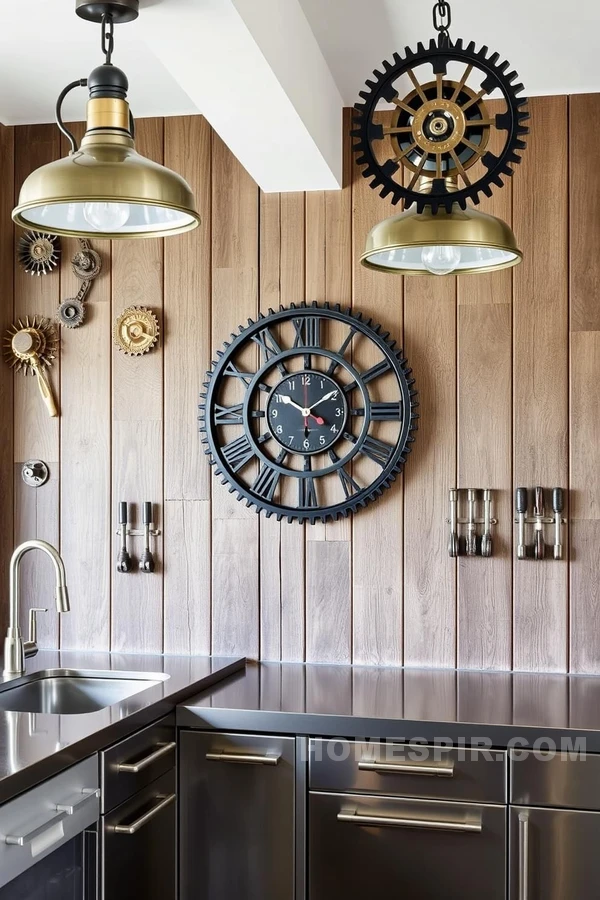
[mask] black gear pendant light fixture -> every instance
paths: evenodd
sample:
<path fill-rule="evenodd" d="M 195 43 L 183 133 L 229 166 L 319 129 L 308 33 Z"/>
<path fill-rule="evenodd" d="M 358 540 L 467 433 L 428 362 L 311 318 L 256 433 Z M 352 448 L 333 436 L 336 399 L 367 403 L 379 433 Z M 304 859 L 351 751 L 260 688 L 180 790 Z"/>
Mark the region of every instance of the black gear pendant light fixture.
<path fill-rule="evenodd" d="M 139 0 L 108 0 L 104 2 L 76 1 L 76 12 L 80 17 L 101 25 L 104 63 L 93 70 L 89 77 L 71 82 L 60 94 L 56 108 L 56 123 L 71 144 L 69 156 L 36 169 L 26 180 L 21 189 L 18 204 L 12 215 L 14 221 L 25 228 L 39 229 L 53 234 L 114 239 L 161 237 L 182 233 L 196 227 L 200 221 L 191 188 L 180 175 L 136 153 L 134 122 L 127 100 L 128 81 L 124 72 L 113 64 L 114 26 L 135 20 L 138 15 Z M 88 87 L 87 126 L 80 148 L 62 120 L 62 103 L 71 89 Z"/>
<path fill-rule="evenodd" d="M 429 274 L 465 274 L 493 271 L 516 265 L 523 259 L 511 227 L 500 219 L 475 209 L 467 203 L 479 204 L 481 194 L 490 197 L 494 186 L 502 187 L 525 147 L 527 104 L 517 73 L 485 46 L 478 51 L 473 43 L 450 39 L 451 10 L 448 2 L 435 2 L 432 16 L 438 36 L 426 47 L 421 43 L 382 63 L 383 71 L 375 70 L 356 106 L 352 134 L 357 162 L 371 186 L 395 204 L 402 200 L 406 211 L 377 224 L 369 234 L 361 262 L 369 268 L 408 275 Z M 391 125 L 382 125 L 380 112 L 391 104 L 394 108 Z M 502 109 L 492 114 L 486 101 L 499 98 Z"/>

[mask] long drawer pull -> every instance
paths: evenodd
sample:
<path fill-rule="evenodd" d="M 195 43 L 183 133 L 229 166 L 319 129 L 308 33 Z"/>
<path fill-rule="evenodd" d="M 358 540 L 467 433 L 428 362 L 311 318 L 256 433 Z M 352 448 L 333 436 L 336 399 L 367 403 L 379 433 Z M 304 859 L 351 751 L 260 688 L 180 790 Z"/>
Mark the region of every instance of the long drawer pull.
<path fill-rule="evenodd" d="M 71 803 L 57 804 L 55 809 L 59 812 L 63 812 L 69 815 L 73 815 L 86 803 L 91 799 L 98 799 L 101 793 L 99 789 L 93 788 L 95 789 L 83 789 L 75 801 Z"/>
<path fill-rule="evenodd" d="M 66 812 L 59 812 L 48 821 L 34 829 L 22 835 L 7 835 L 4 842 L 9 845 L 14 845 L 22 847 L 32 843 L 35 839 L 47 832 L 49 832 L 68 815 Z M 60 834 L 56 839 L 61 839 L 64 834 Z"/>
<path fill-rule="evenodd" d="M 206 754 L 206 760 L 238 764 L 257 765 L 263 765 L 276 766 L 279 762 L 281 755 L 273 752 L 262 755 L 258 754 L 233 753 L 221 751 Z"/>
<path fill-rule="evenodd" d="M 528 900 L 529 896 L 529 817 L 527 813 L 522 812 L 518 814 L 519 832 L 519 891 L 518 896 L 519 900 Z"/>
<path fill-rule="evenodd" d="M 437 820 L 416 819 L 405 817 L 399 817 L 368 815 L 359 814 L 354 810 L 347 809 L 338 813 L 336 820 L 362 826 L 399 827 L 414 829 L 455 832 L 478 833 L 482 831 L 482 820 L 471 822 L 461 822 Z"/>
<path fill-rule="evenodd" d="M 151 765 L 159 759 L 169 753 L 176 748 L 176 742 L 172 741 L 164 744 L 160 744 L 157 748 L 147 756 L 135 763 L 119 763 L 116 768 L 118 772 L 136 774 L 142 771 Z"/>
<path fill-rule="evenodd" d="M 114 832 L 119 834 L 130 835 L 134 835 L 176 799 L 176 795 L 174 793 L 167 796 L 160 796 L 156 799 L 160 800 L 154 807 L 141 816 L 130 825 L 118 825 L 114 826 Z"/>
<path fill-rule="evenodd" d="M 435 765 L 428 765 L 413 763 L 384 763 L 374 760 L 363 759 L 358 762 L 358 769 L 384 774 L 402 774 L 443 777 L 454 777 L 454 761 L 450 760 L 447 764 Z"/>

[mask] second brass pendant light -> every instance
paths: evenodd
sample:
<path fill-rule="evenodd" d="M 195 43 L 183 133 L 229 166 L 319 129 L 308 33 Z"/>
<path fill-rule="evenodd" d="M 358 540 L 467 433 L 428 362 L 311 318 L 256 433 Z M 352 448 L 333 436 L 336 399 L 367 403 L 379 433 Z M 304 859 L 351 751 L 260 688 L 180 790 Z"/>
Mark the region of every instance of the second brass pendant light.
<path fill-rule="evenodd" d="M 112 64 L 115 24 L 133 21 L 138 15 L 139 0 L 108 0 L 104 2 L 77 0 L 76 11 L 80 17 L 101 24 L 104 63 L 93 70 L 88 78 L 76 80 L 67 86 L 58 98 L 56 116 L 57 125 L 71 143 L 71 151 L 66 158 L 50 163 L 34 171 L 24 182 L 12 217 L 21 227 L 42 230 L 53 234 L 115 239 L 162 237 L 182 233 L 197 227 L 200 221 L 191 188 L 181 176 L 167 168 L 141 156 L 135 149 L 134 121 L 127 101 L 128 81 L 124 72 Z M 80 148 L 62 121 L 61 107 L 67 93 L 79 86 L 87 86 L 89 93 L 86 130 Z"/>
<path fill-rule="evenodd" d="M 481 195 L 490 196 L 494 186 L 501 188 L 525 148 L 527 105 L 516 71 L 509 71 L 509 62 L 499 62 L 499 54 L 450 38 L 451 11 L 449 3 L 441 0 L 433 5 L 433 20 L 438 36 L 426 47 L 419 42 L 415 52 L 409 48 L 382 64 L 383 71 L 375 70 L 356 105 L 353 131 L 354 151 L 363 174 L 383 197 L 390 196 L 394 204 L 403 199 L 406 211 L 377 224 L 368 236 L 361 262 L 369 268 L 408 275 L 484 273 L 514 266 L 523 259 L 511 227 L 498 218 L 474 209 L 467 201 L 477 204 Z M 499 97 L 499 111 L 492 112 L 486 99 Z M 384 124 L 383 111 L 392 105 L 391 124 Z"/>

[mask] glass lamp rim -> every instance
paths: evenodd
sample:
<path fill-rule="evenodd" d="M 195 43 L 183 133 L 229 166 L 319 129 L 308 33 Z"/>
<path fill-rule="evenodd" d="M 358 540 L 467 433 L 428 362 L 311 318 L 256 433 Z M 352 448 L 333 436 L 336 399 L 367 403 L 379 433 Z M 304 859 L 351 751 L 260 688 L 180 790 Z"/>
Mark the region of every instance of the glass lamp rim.
<path fill-rule="evenodd" d="M 521 263 L 523 259 L 523 252 L 517 247 L 509 247 L 491 242 L 485 243 L 462 240 L 448 240 L 443 242 L 417 241 L 394 244 L 366 250 L 360 257 L 360 264 L 369 269 L 375 271 L 401 275 L 419 276 L 433 275 L 428 269 L 414 269 L 407 263 L 406 267 L 381 265 L 371 261 L 372 257 L 397 250 L 406 250 L 437 246 L 451 246 L 498 251 L 505 254 L 510 254 L 510 258 L 481 266 L 467 266 L 463 269 L 458 267 L 450 274 L 455 276 L 473 274 L 483 274 L 513 267 Z"/>

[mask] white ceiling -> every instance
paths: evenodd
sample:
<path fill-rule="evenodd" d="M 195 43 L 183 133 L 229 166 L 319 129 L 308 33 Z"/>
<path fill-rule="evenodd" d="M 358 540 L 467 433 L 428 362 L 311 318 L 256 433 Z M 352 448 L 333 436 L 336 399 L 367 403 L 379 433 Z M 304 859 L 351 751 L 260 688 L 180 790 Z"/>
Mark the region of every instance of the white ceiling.
<path fill-rule="evenodd" d="M 451 37 L 475 41 L 478 47 L 484 45 L 497 52 L 517 70 L 529 96 L 600 91 L 600 4 L 596 0 L 500 0 L 451 0 L 452 18 Z M 426 42 L 435 34 L 432 19 L 433 0 L 299 0 L 302 6 L 347 106 L 353 105 L 364 82 L 381 62 L 408 45 L 414 49 L 418 41 Z"/>
<path fill-rule="evenodd" d="M 367 76 L 394 52 L 432 37 L 431 0 L 212 0 L 142 0 L 139 21 L 117 28 L 114 61 L 129 74 L 131 108 L 136 117 L 195 114 L 201 111 L 264 190 L 319 190 L 337 187 L 341 180 L 341 107 L 354 104 Z M 453 22 L 450 35 L 490 46 L 517 69 L 529 95 L 600 91 L 600 5 L 597 0 L 574 0 L 569 6 L 554 0 L 452 0 Z M 68 82 L 87 75 L 101 60 L 99 28 L 75 16 L 75 0 L 0 0 L 0 123 L 13 124 L 52 122 L 57 94 Z M 86 95 L 84 90 L 74 92 L 64 108 L 65 119 L 83 119 Z"/>

